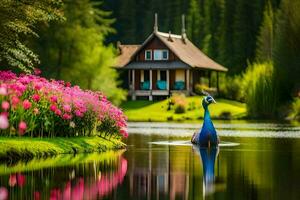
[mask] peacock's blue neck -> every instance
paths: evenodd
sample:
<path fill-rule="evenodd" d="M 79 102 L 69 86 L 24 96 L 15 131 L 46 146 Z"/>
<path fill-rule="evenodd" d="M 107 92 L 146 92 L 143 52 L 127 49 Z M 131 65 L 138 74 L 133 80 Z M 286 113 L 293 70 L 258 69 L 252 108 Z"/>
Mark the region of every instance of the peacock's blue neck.
<path fill-rule="evenodd" d="M 205 106 L 204 109 L 204 122 L 210 122 L 211 120 L 209 111 L 207 106 Z"/>

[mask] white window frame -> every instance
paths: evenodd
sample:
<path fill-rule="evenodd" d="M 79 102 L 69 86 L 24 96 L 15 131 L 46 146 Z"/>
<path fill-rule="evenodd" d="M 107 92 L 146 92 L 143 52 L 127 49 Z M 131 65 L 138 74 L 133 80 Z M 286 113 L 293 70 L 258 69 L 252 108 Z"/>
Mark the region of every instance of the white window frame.
<path fill-rule="evenodd" d="M 152 60 L 152 50 L 145 50 L 145 60 Z M 147 53 L 150 52 L 150 58 L 147 58 Z"/>
<path fill-rule="evenodd" d="M 154 60 L 158 61 L 161 60 L 168 60 L 169 58 L 169 50 L 165 49 L 158 49 L 153 51 L 155 52 L 152 54 L 154 54 L 153 58 L 154 56 Z M 163 58 L 163 53 L 166 52 L 167 52 L 167 58 Z"/>

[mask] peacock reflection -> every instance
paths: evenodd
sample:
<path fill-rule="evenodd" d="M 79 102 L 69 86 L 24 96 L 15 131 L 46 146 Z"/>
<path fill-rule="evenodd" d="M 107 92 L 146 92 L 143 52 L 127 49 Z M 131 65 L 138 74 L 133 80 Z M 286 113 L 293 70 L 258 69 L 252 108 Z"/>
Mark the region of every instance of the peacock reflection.
<path fill-rule="evenodd" d="M 194 150 L 200 155 L 202 163 L 203 175 L 203 195 L 204 197 L 214 193 L 215 191 L 215 161 L 217 157 L 219 152 L 219 148 L 218 147 L 212 148 L 203 148 L 196 146 L 194 146 Z"/>
<path fill-rule="evenodd" d="M 45 168 L 29 172 L 25 172 L 11 173 L 8 175 L 0 177 L 0 199 L 21 199 L 26 196 L 29 199 L 33 199 L 37 200 L 41 199 L 62 200 L 68 200 L 97 199 L 110 196 L 113 192 L 124 180 L 127 170 L 127 160 L 121 155 L 116 158 L 110 159 L 105 159 L 104 161 L 96 162 L 89 162 L 71 166 L 60 167 L 59 169 L 49 168 Z"/>

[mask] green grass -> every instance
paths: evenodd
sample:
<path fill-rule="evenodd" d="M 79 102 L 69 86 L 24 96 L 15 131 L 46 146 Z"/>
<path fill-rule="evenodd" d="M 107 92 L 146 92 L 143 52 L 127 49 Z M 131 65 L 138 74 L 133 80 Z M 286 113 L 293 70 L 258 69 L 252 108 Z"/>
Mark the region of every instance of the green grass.
<path fill-rule="evenodd" d="M 125 144 L 118 140 L 113 139 L 109 140 L 103 138 L 97 137 L 84 137 L 62 138 L 43 138 L 17 137 L 0 137 L 0 159 L 5 160 L 9 160 L 13 161 L 23 159 L 27 160 L 31 159 L 35 157 L 47 157 L 62 154 L 86 153 L 95 152 L 103 152 L 111 150 L 124 148 Z"/>
<path fill-rule="evenodd" d="M 188 104 L 192 104 L 193 101 L 196 109 L 188 110 L 182 114 L 175 114 L 173 108 L 168 111 L 168 100 L 158 101 L 159 102 L 141 101 L 128 101 L 122 104 L 121 106 L 127 116 L 129 121 L 157 121 L 161 122 L 168 121 L 196 121 L 203 118 L 203 109 L 201 103 L 203 97 L 197 96 L 192 97 L 187 97 Z M 209 108 L 211 117 L 216 119 L 220 119 L 225 112 L 230 113 L 230 119 L 238 119 L 246 116 L 246 108 L 245 104 L 234 101 L 222 99 L 216 99 L 217 104 L 212 104 Z"/>

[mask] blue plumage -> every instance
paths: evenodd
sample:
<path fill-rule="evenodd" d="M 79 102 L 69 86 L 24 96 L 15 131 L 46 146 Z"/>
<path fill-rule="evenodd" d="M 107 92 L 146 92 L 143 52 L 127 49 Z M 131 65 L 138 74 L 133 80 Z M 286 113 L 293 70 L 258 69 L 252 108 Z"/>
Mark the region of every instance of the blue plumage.
<path fill-rule="evenodd" d="M 197 132 L 194 135 L 192 139 L 192 143 L 197 144 L 201 146 L 206 147 L 217 146 L 219 142 L 218 136 L 210 117 L 210 112 L 209 114 L 208 106 L 212 103 L 216 103 L 214 99 L 209 95 L 208 95 L 204 97 L 202 101 L 202 105 L 204 109 L 204 120 L 202 128 Z"/>

